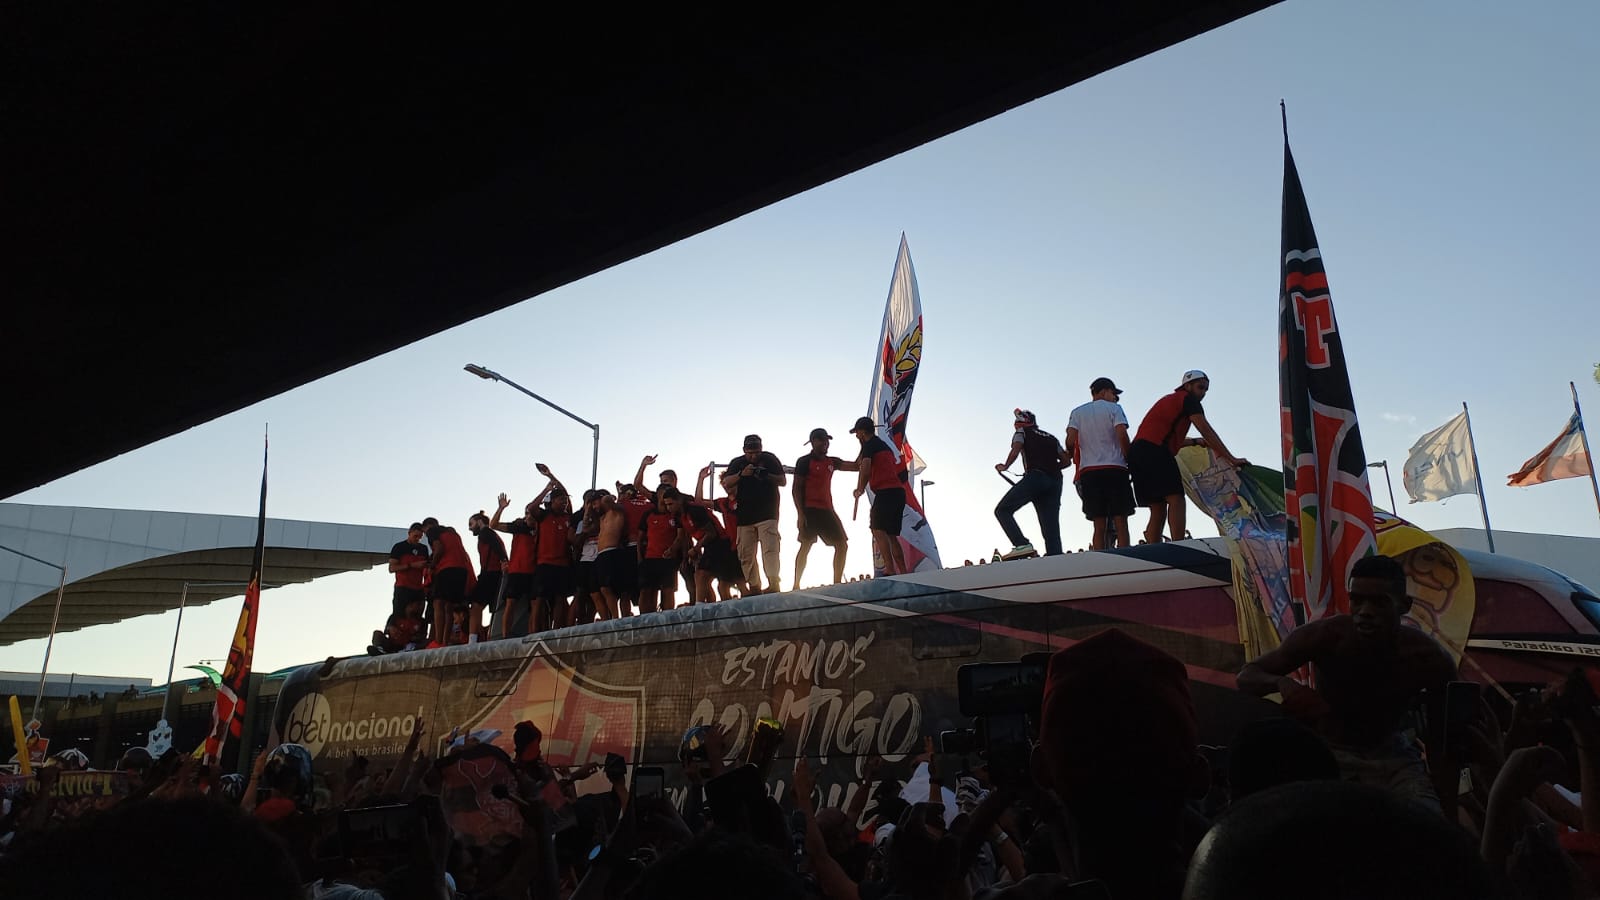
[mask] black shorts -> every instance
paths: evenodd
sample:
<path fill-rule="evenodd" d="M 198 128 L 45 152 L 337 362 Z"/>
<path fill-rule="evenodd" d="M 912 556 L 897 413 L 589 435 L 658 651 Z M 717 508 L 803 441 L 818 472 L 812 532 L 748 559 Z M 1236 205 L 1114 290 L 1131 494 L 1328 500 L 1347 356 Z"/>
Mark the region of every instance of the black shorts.
<path fill-rule="evenodd" d="M 718 537 L 706 542 L 703 546 L 698 572 L 708 573 L 715 579 L 721 581 L 737 581 L 743 578 L 743 570 L 731 542 L 726 538 Z"/>
<path fill-rule="evenodd" d="M 613 588 L 620 594 L 626 596 L 634 595 L 639 588 L 640 576 L 640 562 L 638 554 L 638 546 L 634 544 L 622 548 L 621 569 L 622 573 L 620 582 Z"/>
<path fill-rule="evenodd" d="M 405 607 L 413 600 L 425 600 L 424 592 L 420 589 L 411 588 L 395 585 L 392 599 L 393 612 L 397 617 L 403 616 Z"/>
<path fill-rule="evenodd" d="M 592 561 L 579 561 L 572 568 L 573 576 L 572 589 L 578 596 L 586 596 L 599 591 L 596 569 L 596 563 Z"/>
<path fill-rule="evenodd" d="M 640 563 L 639 587 L 645 591 L 675 591 L 678 574 L 678 560 L 674 558 L 647 558 Z"/>
<path fill-rule="evenodd" d="M 1138 505 L 1147 507 L 1183 493 L 1182 479 L 1174 456 L 1164 447 L 1142 440 L 1136 440 L 1130 446 L 1127 456 L 1135 494 Z"/>
<path fill-rule="evenodd" d="M 597 587 L 610 589 L 618 595 L 632 591 L 638 583 L 637 566 L 628 564 L 637 559 L 633 548 L 617 547 L 601 551 L 597 556 L 593 566 L 594 580 Z"/>
<path fill-rule="evenodd" d="M 903 514 L 906 503 L 905 491 L 901 487 L 875 491 L 870 513 L 870 527 L 891 536 L 899 536 L 902 530 Z"/>
<path fill-rule="evenodd" d="M 799 530 L 799 540 L 802 545 L 810 545 L 820 538 L 828 547 L 837 547 L 848 541 L 843 526 L 836 512 L 830 509 L 806 508 L 804 521 Z"/>
<path fill-rule="evenodd" d="M 1092 520 L 1131 516 L 1135 506 L 1133 493 L 1127 469 L 1105 468 L 1080 472 L 1078 486 L 1085 518 Z"/>
<path fill-rule="evenodd" d="M 470 572 L 464 568 L 448 568 L 436 572 L 432 581 L 432 593 L 435 600 L 446 603 L 464 603 L 467 598 L 467 585 Z"/>
<path fill-rule="evenodd" d="M 499 595 L 502 576 L 501 571 L 490 571 L 482 574 L 476 583 L 470 599 L 473 604 L 486 608 L 492 608 Z"/>
<path fill-rule="evenodd" d="M 534 573 L 506 573 L 506 586 L 505 597 L 507 601 L 524 601 L 530 599 L 534 596 Z"/>
<path fill-rule="evenodd" d="M 572 595 L 574 586 L 573 567 L 548 564 L 539 564 L 532 576 L 534 596 L 543 600 L 562 600 Z"/>

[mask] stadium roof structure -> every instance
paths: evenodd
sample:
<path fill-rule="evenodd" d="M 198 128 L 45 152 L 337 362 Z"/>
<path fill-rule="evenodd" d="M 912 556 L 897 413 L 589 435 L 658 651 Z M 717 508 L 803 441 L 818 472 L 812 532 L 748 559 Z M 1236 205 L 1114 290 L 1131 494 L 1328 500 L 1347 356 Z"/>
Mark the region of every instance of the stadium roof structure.
<path fill-rule="evenodd" d="M 0 646 L 48 635 L 61 572 L 54 565 L 66 566 L 67 580 L 57 633 L 66 632 L 176 608 L 188 582 L 187 605 L 196 606 L 244 593 L 241 583 L 248 579 L 257 521 L 247 516 L 0 503 L 0 548 L 0 577 Z M 325 575 L 364 570 L 383 563 L 405 528 L 269 519 L 266 528 L 266 584 L 305 583 Z M 51 563 L 44 565 L 11 551 L 18 551 Z"/>
<path fill-rule="evenodd" d="M 370 4 L 95 4 L 91 15 L 74 3 L 13 4 L 0 40 L 12 73 L 0 86 L 6 124 L 0 167 L 8 176 L 0 232 L 6 251 L 7 347 L 0 364 L 9 420 L 46 439 L 10 441 L 0 477 L 0 498 L 17 493 L 706 230 L 1264 8 L 1276 0 L 1141 0 L 1137 2 L 962 5 L 876 3 L 784 9 L 777 21 L 750 8 L 718 5 Z M 104 390 L 137 372 L 137 390 Z"/>

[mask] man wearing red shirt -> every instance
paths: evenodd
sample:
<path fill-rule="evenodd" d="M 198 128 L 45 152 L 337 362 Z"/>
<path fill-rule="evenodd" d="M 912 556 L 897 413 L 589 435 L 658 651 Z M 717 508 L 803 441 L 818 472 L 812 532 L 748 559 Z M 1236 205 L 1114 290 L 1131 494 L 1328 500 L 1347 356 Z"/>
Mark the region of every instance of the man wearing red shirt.
<path fill-rule="evenodd" d="M 869 488 L 874 492 L 870 513 L 870 526 L 875 546 L 882 561 L 885 575 L 902 574 L 905 570 L 905 562 L 899 539 L 906 500 L 905 487 L 907 479 L 904 461 L 898 459 L 894 451 L 876 433 L 877 427 L 870 417 L 862 416 L 856 421 L 850 432 L 861 442 L 861 452 L 857 461 L 859 476 L 854 495 L 858 499 Z"/>
<path fill-rule="evenodd" d="M 512 542 L 506 568 L 506 578 L 504 599 L 495 619 L 499 637 L 520 637 L 528 634 L 533 595 L 533 580 L 537 556 L 537 528 L 535 515 L 540 503 L 551 488 L 547 487 L 546 492 L 526 505 L 523 516 L 506 524 L 501 524 L 501 518 L 509 503 L 507 495 L 503 493 L 498 496 L 497 510 L 490 522 L 491 528 L 511 534 Z"/>
<path fill-rule="evenodd" d="M 842 582 L 848 546 L 848 539 L 841 521 L 833 507 L 831 480 L 835 470 L 856 471 L 858 464 L 827 455 L 832 437 L 822 428 L 814 428 L 809 435 L 811 452 L 799 458 L 794 466 L 795 476 L 793 491 L 799 530 L 799 547 L 796 560 L 795 587 L 801 587 L 801 579 L 811 546 L 820 538 L 826 545 L 834 549 L 833 568 L 836 585 Z"/>
<path fill-rule="evenodd" d="M 664 486 L 657 494 L 657 504 L 642 520 L 640 531 L 642 537 L 641 586 L 639 611 L 644 613 L 673 609 L 675 605 L 675 588 L 684 535 L 678 512 L 679 496 L 675 489 Z"/>
<path fill-rule="evenodd" d="M 424 600 L 424 574 L 429 556 L 428 549 L 420 544 L 425 532 L 422 523 L 413 523 L 408 530 L 406 539 L 393 545 L 387 569 L 396 576 L 392 600 L 392 616 L 403 617 L 407 605 L 413 600 Z"/>
<path fill-rule="evenodd" d="M 548 490 L 548 508 L 534 510 L 537 529 L 537 552 L 534 576 L 534 599 L 529 630 L 539 630 L 547 613 L 553 627 L 563 627 L 570 624 L 575 612 L 567 603 L 574 590 L 572 547 L 572 511 L 570 497 L 558 483 Z"/>
<path fill-rule="evenodd" d="M 1144 536 L 1146 544 L 1160 542 L 1164 523 L 1169 527 L 1172 540 L 1182 540 L 1185 534 L 1186 510 L 1182 479 L 1174 457 L 1185 445 L 1209 447 L 1218 459 L 1235 466 L 1246 466 L 1249 461 L 1232 455 L 1205 418 L 1202 402 L 1209 389 L 1209 379 L 1202 370 L 1190 370 L 1184 374 L 1179 387 L 1156 402 L 1146 414 L 1127 453 L 1127 459 L 1138 504 L 1150 509 L 1150 519 Z M 1191 424 L 1202 434 L 1200 439 L 1187 439 Z"/>
<path fill-rule="evenodd" d="M 422 521 L 431 547 L 430 564 L 431 582 L 434 605 L 431 618 L 434 638 L 442 638 L 450 624 L 450 610 L 456 606 L 467 607 L 469 594 L 473 588 L 474 577 L 469 556 L 459 535 L 453 527 L 442 526 L 436 518 L 428 517 Z"/>

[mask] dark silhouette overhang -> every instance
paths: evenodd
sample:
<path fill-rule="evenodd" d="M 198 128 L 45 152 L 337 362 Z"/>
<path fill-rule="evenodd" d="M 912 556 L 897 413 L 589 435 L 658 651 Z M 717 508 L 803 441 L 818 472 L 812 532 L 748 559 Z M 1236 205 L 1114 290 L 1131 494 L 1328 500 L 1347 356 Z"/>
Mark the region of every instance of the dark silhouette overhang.
<path fill-rule="evenodd" d="M 657 7 L 439 6 L 343 4 L 27 4 L 10 8 L 4 35 L 4 224 L 8 416 L 29 439 L 10 443 L 0 477 L 3 498 L 673 242 L 1268 6 L 1272 0 L 1147 0 L 1143 2 L 942 7 L 860 4 L 845 8 Z"/>

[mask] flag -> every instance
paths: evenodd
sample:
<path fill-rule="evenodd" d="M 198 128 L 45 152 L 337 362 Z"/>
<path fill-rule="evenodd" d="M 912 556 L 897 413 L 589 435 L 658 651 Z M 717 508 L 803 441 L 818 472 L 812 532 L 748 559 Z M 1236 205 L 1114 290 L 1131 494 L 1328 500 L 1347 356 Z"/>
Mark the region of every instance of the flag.
<path fill-rule="evenodd" d="M 922 354 L 923 328 L 920 297 L 906 237 L 902 234 L 879 339 L 875 348 L 875 358 L 867 414 L 877 424 L 877 435 L 890 445 L 899 460 L 905 461 L 913 477 L 921 472 L 923 464 L 908 440 L 906 430 L 910 405 Z M 934 535 L 924 515 L 912 483 L 908 480 L 906 487 L 906 502 L 900 539 L 908 571 L 936 570 L 942 567 Z M 880 564 L 874 566 L 881 575 Z"/>
<path fill-rule="evenodd" d="M 1465 411 L 1420 438 L 1411 448 L 1403 469 L 1403 484 L 1413 503 L 1435 501 L 1462 494 L 1477 494 L 1478 475 Z"/>
<path fill-rule="evenodd" d="M 1533 457 L 1526 461 L 1518 471 L 1508 476 L 1508 486 L 1524 487 L 1559 479 L 1588 476 L 1592 471 L 1591 461 L 1584 444 L 1583 424 L 1580 413 L 1574 412 L 1560 435 Z"/>
<path fill-rule="evenodd" d="M 1347 579 L 1355 561 L 1376 551 L 1374 516 L 1364 454 L 1343 349 L 1323 262 L 1290 148 L 1285 133 L 1279 321 L 1280 407 L 1291 601 L 1300 624 L 1348 611 Z"/>
<path fill-rule="evenodd" d="M 267 450 L 264 446 L 258 517 L 258 531 L 253 554 L 251 571 L 235 633 L 217 691 L 210 731 L 203 744 L 203 761 L 214 767 L 219 761 L 224 745 L 229 738 L 238 739 L 242 729 L 259 609 L 266 517 L 267 475 Z"/>

